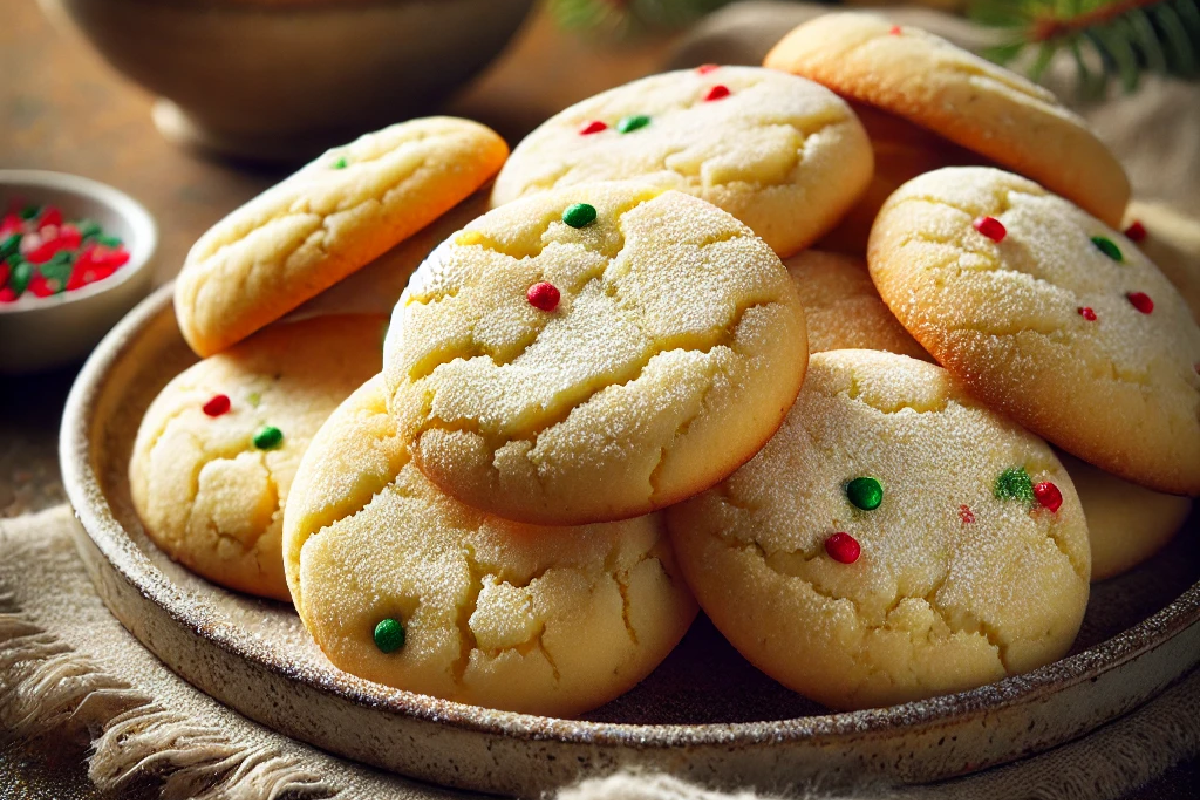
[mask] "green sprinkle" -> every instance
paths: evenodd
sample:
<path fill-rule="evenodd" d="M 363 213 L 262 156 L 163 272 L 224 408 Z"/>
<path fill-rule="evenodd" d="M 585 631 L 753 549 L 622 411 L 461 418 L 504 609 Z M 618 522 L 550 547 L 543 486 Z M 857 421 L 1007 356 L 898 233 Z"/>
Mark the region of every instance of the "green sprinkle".
<path fill-rule="evenodd" d="M 13 257 L 9 262 L 11 269 L 9 281 L 9 285 L 17 296 L 21 295 L 25 292 L 28 285 L 33 276 L 33 266 L 28 262 L 18 257 Z"/>
<path fill-rule="evenodd" d="M 2 261 L 10 256 L 19 252 L 19 246 L 23 235 L 19 233 L 11 233 L 0 245 L 0 261 Z"/>
<path fill-rule="evenodd" d="M 63 287 L 70 276 L 74 259 L 72 255 L 64 251 L 59 251 L 49 260 L 39 265 L 38 270 L 47 280 L 58 281 Z"/>
<path fill-rule="evenodd" d="M 595 207 L 586 203 L 575 203 L 568 207 L 562 214 L 562 221 L 573 228 L 581 228 L 589 224 L 595 220 L 597 215 Z"/>
<path fill-rule="evenodd" d="M 647 115 L 631 115 L 623 118 L 618 122 L 617 127 L 618 131 L 623 134 L 627 134 L 648 126 L 651 121 L 651 117 Z"/>
<path fill-rule="evenodd" d="M 1123 258 L 1122 254 L 1118 246 L 1111 240 L 1105 237 L 1098 236 L 1090 238 L 1095 247 L 1111 259 L 1118 262 L 1122 262 Z"/>
<path fill-rule="evenodd" d="M 994 493 L 998 500 L 1020 500 L 1031 503 L 1035 500 L 1031 478 L 1023 467 L 1005 469 L 997 478 L 994 487 Z"/>
<path fill-rule="evenodd" d="M 256 408 L 258 407 L 261 400 L 261 395 L 257 392 L 251 392 L 247 397 L 247 401 L 251 407 Z"/>
<path fill-rule="evenodd" d="M 88 219 L 78 221 L 77 226 L 83 239 L 94 239 L 102 234 L 102 227 L 98 222 Z"/>
<path fill-rule="evenodd" d="M 336 170 L 340 170 L 344 169 L 348 167 L 348 160 L 344 157 L 340 157 L 332 163 L 332 168 Z"/>
<path fill-rule="evenodd" d="M 97 236 L 95 239 L 96 243 L 105 247 L 112 248 L 116 248 L 122 246 L 123 242 L 119 237 L 111 236 Z"/>
<path fill-rule="evenodd" d="M 253 436 L 253 443 L 256 448 L 262 450 L 267 450 L 276 449 L 281 446 L 283 439 L 283 434 L 279 428 L 272 426 L 264 426 Z"/>
<path fill-rule="evenodd" d="M 845 490 L 848 499 L 857 508 L 868 511 L 877 509 L 881 505 L 883 498 L 883 489 L 879 481 L 872 477 L 862 476 L 854 479 L 848 483 Z"/>
<path fill-rule="evenodd" d="M 385 618 L 377 623 L 374 629 L 374 641 L 378 649 L 385 654 L 390 654 L 402 648 L 405 642 L 405 630 L 401 622 L 394 618 Z"/>
<path fill-rule="evenodd" d="M 22 208 L 19 213 L 20 218 L 24 220 L 32 220 L 36 218 L 40 215 L 42 206 L 38 205 L 32 204 Z"/>

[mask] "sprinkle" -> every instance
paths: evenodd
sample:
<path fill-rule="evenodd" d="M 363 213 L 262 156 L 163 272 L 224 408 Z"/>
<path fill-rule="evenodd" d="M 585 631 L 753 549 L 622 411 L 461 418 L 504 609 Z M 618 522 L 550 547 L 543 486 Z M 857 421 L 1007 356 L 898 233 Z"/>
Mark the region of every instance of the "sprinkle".
<path fill-rule="evenodd" d="M 11 272 L 9 280 L 9 287 L 11 287 L 18 297 L 25 292 L 29 284 L 33 277 L 33 266 L 27 261 L 21 260 L 14 263 L 10 258 Z"/>
<path fill-rule="evenodd" d="M 868 511 L 877 509 L 881 504 L 883 497 L 883 490 L 879 481 L 872 477 L 863 476 L 855 478 L 846 485 L 845 492 L 850 502 L 859 509 Z"/>
<path fill-rule="evenodd" d="M 651 121 L 651 117 L 647 115 L 632 115 L 622 118 L 618 123 L 617 128 L 620 133 L 627 134 L 648 126 Z"/>
<path fill-rule="evenodd" d="M 825 539 L 825 550 L 835 560 L 844 564 L 854 563 L 860 556 L 861 548 L 857 540 L 846 532 L 837 532 Z"/>
<path fill-rule="evenodd" d="M 1040 482 L 1032 487 L 1033 494 L 1038 503 L 1052 512 L 1056 512 L 1062 504 L 1063 500 L 1062 494 L 1056 485 L 1051 482 Z"/>
<path fill-rule="evenodd" d="M 976 522 L 975 515 L 967 504 L 960 505 L 959 514 L 961 520 L 963 524 L 972 524 Z"/>
<path fill-rule="evenodd" d="M 1119 248 L 1113 241 L 1105 237 L 1096 236 L 1091 238 L 1092 244 L 1111 260 L 1119 262 L 1123 261 L 1123 257 Z"/>
<path fill-rule="evenodd" d="M 595 220 L 597 215 L 596 209 L 593 205 L 585 203 L 576 203 L 569 206 L 562 214 L 562 221 L 573 228 L 581 228 L 589 224 Z"/>
<path fill-rule="evenodd" d="M 1139 219 L 1134 219 L 1124 232 L 1124 235 L 1131 240 L 1138 243 L 1144 241 L 1147 237 L 1147 231 L 1143 223 Z"/>
<path fill-rule="evenodd" d="M 697 67 L 696 72 L 701 75 L 706 75 L 711 73 L 720 68 L 719 65 L 711 63 L 707 63 Z"/>
<path fill-rule="evenodd" d="M 704 101 L 709 102 L 719 100 L 728 97 L 731 93 L 728 87 L 721 85 L 713 85 L 704 96 Z"/>
<path fill-rule="evenodd" d="M 530 287 L 527 293 L 527 299 L 530 304 L 541 311 L 550 312 L 554 311 L 560 302 L 560 292 L 553 284 L 546 282 L 540 282 Z"/>
<path fill-rule="evenodd" d="M 346 169 L 348 166 L 348 162 L 345 157 L 341 157 L 332 163 L 332 169 L 339 170 Z"/>
<path fill-rule="evenodd" d="M 978 232 L 995 243 L 1001 243 L 1006 236 L 1007 232 L 1005 226 L 998 219 L 989 216 L 977 218 L 973 221 L 973 225 Z"/>
<path fill-rule="evenodd" d="M 901 26 L 895 25 L 891 27 L 889 33 L 892 35 L 901 35 Z"/>
<path fill-rule="evenodd" d="M 1086 320 L 1091 321 L 1095 321 L 1097 318 L 1095 311 L 1089 306 L 1082 306 L 1077 308 L 1077 312 Z"/>
<path fill-rule="evenodd" d="M 203 405 L 203 412 L 210 417 L 218 417 L 228 412 L 231 407 L 231 401 L 228 395 L 222 394 L 216 394 Z"/>
<path fill-rule="evenodd" d="M 405 630 L 402 623 L 394 618 L 386 618 L 379 621 L 374 629 L 373 636 L 376 647 L 385 654 L 390 654 L 402 648 L 405 642 Z"/>
<path fill-rule="evenodd" d="M 1031 502 L 1035 499 L 1031 479 L 1025 469 L 1017 467 L 1004 470 L 995 481 L 994 492 L 997 499 L 1004 500 L 1011 500 L 1016 499 Z"/>
<path fill-rule="evenodd" d="M 283 438 L 283 434 L 279 428 L 272 426 L 264 426 L 253 436 L 253 443 L 256 448 L 262 450 L 269 450 L 276 449 L 282 444 Z"/>
<path fill-rule="evenodd" d="M 257 392 L 251 392 L 247 397 L 247 401 L 253 408 L 257 408 L 259 406 L 261 399 L 261 395 Z"/>
<path fill-rule="evenodd" d="M 15 291 L 9 287 L 6 286 L 0 289 L 0 303 L 7 303 L 17 301 L 18 297 Z"/>
<path fill-rule="evenodd" d="M 1126 295 L 1128 300 L 1135 309 L 1144 314 L 1148 314 L 1152 313 L 1154 306 L 1153 300 L 1149 296 L 1143 292 L 1131 292 Z"/>
<path fill-rule="evenodd" d="M 604 122 L 600 120 L 593 120 L 582 125 L 579 130 L 579 134 L 584 136 L 599 133 L 607 129 L 608 125 Z"/>

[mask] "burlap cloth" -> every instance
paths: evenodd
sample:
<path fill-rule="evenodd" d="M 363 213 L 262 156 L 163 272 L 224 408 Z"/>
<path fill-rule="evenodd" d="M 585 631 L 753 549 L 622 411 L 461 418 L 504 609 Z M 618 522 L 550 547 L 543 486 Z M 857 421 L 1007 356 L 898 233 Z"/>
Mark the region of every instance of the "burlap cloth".
<path fill-rule="evenodd" d="M 216 800 L 294 800 L 308 798 L 427 800 L 471 796 L 380 773 L 288 739 L 243 718 L 180 680 L 137 642 L 107 611 L 94 591 L 74 548 L 75 520 L 65 505 L 0 522 L 0 746 L 45 754 L 38 785 L 16 785 L 0 774 L 0 800 L 23 798 L 82 800 L 111 797 Z M 1200 757 L 1200 671 L 1185 678 L 1152 702 L 1076 742 L 1026 760 L 930 787 L 861 787 L 854 797 L 1009 800 L 1102 800 L 1118 798 L 1187 759 Z M 1200 217 L 1200 87 L 1152 77 L 1138 94 L 1082 103 L 1073 92 L 1072 67 L 1059 61 L 1051 68 L 1047 83 L 1092 123 L 1128 166 L 1138 197 L 1162 200 L 1191 215 Z M 708 19 L 677 50 L 669 67 L 708 62 L 755 64 L 784 31 L 820 10 L 800 3 L 739 3 Z M 716 800 L 726 797 L 661 776 L 624 774 L 561 790 L 563 800 Z M 904 9 L 891 14 L 899 23 L 921 25 L 971 47 L 983 42 L 983 34 L 969 24 L 930 12 Z M 87 780 L 55 769 L 54 764 L 76 766 L 87 756 Z M 810 787 L 798 787 L 792 796 L 828 796 Z M 751 786 L 739 798 L 754 796 Z"/>

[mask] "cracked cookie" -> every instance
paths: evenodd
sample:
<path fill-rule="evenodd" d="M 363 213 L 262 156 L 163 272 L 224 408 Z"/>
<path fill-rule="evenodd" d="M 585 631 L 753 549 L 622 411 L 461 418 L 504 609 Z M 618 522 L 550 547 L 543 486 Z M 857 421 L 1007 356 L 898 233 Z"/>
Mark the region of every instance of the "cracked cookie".
<path fill-rule="evenodd" d="M 1088 522 L 1092 567 L 1091 581 L 1099 581 L 1127 572 L 1162 549 L 1182 527 L 1192 509 L 1192 499 L 1154 492 L 1116 477 L 1065 453 L 1058 453 L 1059 457 L 1071 477 Z"/>
<path fill-rule="evenodd" d="M 849 12 L 822 15 L 794 29 L 777 44 L 763 61 L 765 66 L 809 78 L 854 101 L 871 104 L 916 123 L 1011 170 L 1027 176 L 1076 203 L 1111 226 L 1119 225 L 1131 192 L 1129 181 L 1119 162 L 1082 119 L 1061 105 L 1050 91 L 927 32 L 911 26 L 896 26 L 879 15 Z"/>
<path fill-rule="evenodd" d="M 915 339 L 979 398 L 1066 451 L 1126 480 L 1170 494 L 1200 494 L 1200 331 L 1179 292 L 1130 241 L 1069 202 L 1020 177 L 988 168 L 947 168 L 918 177 L 897 191 L 883 207 L 872 231 L 868 252 L 869 269 L 883 300 Z"/>
<path fill-rule="evenodd" d="M 859 348 L 888 351 L 926 360 L 932 359 L 900 324 L 883 303 L 873 285 L 864 260 L 859 257 L 809 250 L 783 261 L 795 283 L 804 307 L 810 353 Z"/>
<path fill-rule="evenodd" d="M 1069 477 L 1047 444 L 972 400 L 943 368 L 900 355 L 864 350 L 843 350 L 812 355 L 806 384 L 783 426 L 758 455 L 716 488 L 668 510 L 668 526 L 681 570 L 712 622 L 746 658 L 785 686 L 836 709 L 882 706 L 971 688 L 1051 662 L 1067 652 L 1081 624 L 1089 592 L 1089 553 L 1086 523 Z"/>
<path fill-rule="evenodd" d="M 284 508 L 300 457 L 326 417 L 378 368 L 386 315 L 348 315 L 322 317 L 270 327 L 223 353 L 197 363 L 174 378 L 150 405 L 137 433 L 130 465 L 131 494 L 147 535 L 170 557 L 213 582 L 241 591 L 288 601 L 280 544 Z"/>
<path fill-rule="evenodd" d="M 573 717 L 624 693 L 652 671 L 682 638 L 696 613 L 696 603 L 679 577 L 660 514 L 612 523 L 569 528 L 535 527 L 494 518 L 457 502 L 436 488 L 408 459 L 409 447 L 387 407 L 385 383 L 378 376 L 367 383 L 334 412 L 315 438 L 297 473 L 284 525 L 284 550 L 289 584 L 297 610 L 322 651 L 340 669 L 380 683 L 449 700 L 526 713 Z"/>
<path fill-rule="evenodd" d="M 872 168 L 871 148 L 863 128 L 847 104 L 823 86 L 789 75 L 754 67 L 723 67 L 681 71 L 651 76 L 605 92 L 569 107 L 540 126 L 519 144 L 497 178 L 492 200 L 495 206 L 547 189 L 600 181 L 636 179 L 694 194 L 736 216 L 784 257 L 800 251 L 833 226 L 868 185 Z"/>
<path fill-rule="evenodd" d="M 775 253 L 744 224 L 711 204 L 680 192 L 626 182 L 570 187 L 542 193 L 496 208 L 439 247 L 414 275 L 393 315 L 383 361 L 391 411 L 412 448 L 415 464 L 444 491 L 465 503 L 509 519 L 542 524 L 583 524 L 637 516 L 681 500 L 718 482 L 757 452 L 782 421 L 801 387 L 807 358 L 804 317 L 796 289 Z"/>
<path fill-rule="evenodd" d="M 344 146 L 330 150 L 310 164 L 225 217 L 199 239 L 188 254 L 175 286 L 175 307 L 181 332 L 193 350 L 203 357 L 219 352 L 283 315 L 387 251 L 472 194 L 498 171 L 508 152 L 505 142 L 488 128 L 470 121 L 445 116 L 404 122 L 364 136 Z"/>

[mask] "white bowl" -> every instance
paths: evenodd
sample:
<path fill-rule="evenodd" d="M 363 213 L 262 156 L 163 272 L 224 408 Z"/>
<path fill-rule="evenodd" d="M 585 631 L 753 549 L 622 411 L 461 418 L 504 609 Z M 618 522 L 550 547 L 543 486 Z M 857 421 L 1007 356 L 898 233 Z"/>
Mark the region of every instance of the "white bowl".
<path fill-rule="evenodd" d="M 112 187 L 82 177 L 46 171 L 22 170 L 0 170 L 0 210 L 16 198 L 25 203 L 52 204 L 60 208 L 65 219 L 89 218 L 98 222 L 107 234 L 121 237 L 131 259 L 110 277 L 76 290 L 39 298 L 28 292 L 15 302 L 0 304 L 0 374 L 19 374 L 45 370 L 82 360 L 118 320 L 149 292 L 153 271 L 148 268 L 157 247 L 157 228 L 151 215 L 141 204 Z"/>

